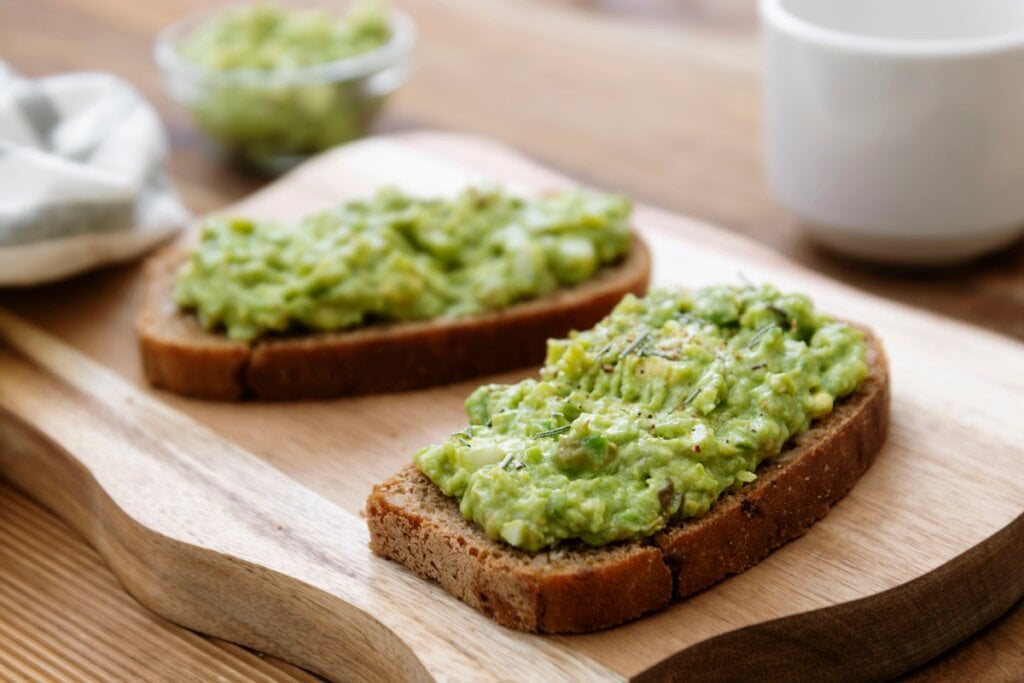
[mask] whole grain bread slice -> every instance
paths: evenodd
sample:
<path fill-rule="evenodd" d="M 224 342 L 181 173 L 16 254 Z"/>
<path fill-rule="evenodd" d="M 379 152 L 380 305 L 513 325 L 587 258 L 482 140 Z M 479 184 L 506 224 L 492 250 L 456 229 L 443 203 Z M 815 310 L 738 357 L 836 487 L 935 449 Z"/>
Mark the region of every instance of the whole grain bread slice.
<path fill-rule="evenodd" d="M 675 597 L 685 597 L 752 566 L 776 548 L 804 533 L 841 498 L 873 461 L 888 434 L 889 376 L 885 352 L 877 338 L 868 334 L 870 374 L 858 392 L 837 403 L 833 412 L 793 440 L 779 457 L 759 467 L 757 480 L 719 499 L 707 514 L 672 525 L 650 539 L 594 548 L 578 543 L 534 555 L 491 539 L 460 514 L 457 502 L 446 496 L 414 466 L 408 466 L 391 479 L 374 487 L 365 506 L 372 550 L 379 555 L 395 560 L 506 626 L 522 630 L 554 633 L 590 631 L 612 626 L 666 606 Z"/>
<path fill-rule="evenodd" d="M 155 255 L 147 264 L 143 297 L 136 324 L 145 376 L 152 385 L 189 396 L 217 400 L 259 399 L 270 400 L 320 399 L 352 394 L 406 390 L 454 381 L 538 363 L 543 359 L 547 338 L 564 336 L 571 329 L 586 329 L 605 316 L 626 293 L 643 294 L 650 278 L 650 253 L 642 240 L 636 237 L 629 255 L 618 264 L 602 269 L 593 279 L 574 287 L 562 288 L 545 297 L 516 304 L 504 310 L 466 318 L 370 325 L 352 330 L 270 337 L 251 343 L 230 340 L 225 335 L 203 329 L 193 315 L 180 311 L 172 301 L 177 271 L 188 255 L 184 249 L 174 246 Z"/>

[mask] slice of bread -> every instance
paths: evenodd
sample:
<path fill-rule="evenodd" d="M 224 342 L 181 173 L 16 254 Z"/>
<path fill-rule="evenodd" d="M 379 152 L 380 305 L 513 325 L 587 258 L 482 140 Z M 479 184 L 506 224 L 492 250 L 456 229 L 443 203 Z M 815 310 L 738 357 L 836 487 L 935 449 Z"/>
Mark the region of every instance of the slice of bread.
<path fill-rule="evenodd" d="M 564 336 L 571 329 L 587 329 L 607 314 L 626 293 L 644 294 L 650 275 L 650 253 L 642 240 L 636 236 L 630 253 L 621 263 L 602 269 L 593 279 L 574 287 L 561 288 L 548 296 L 516 304 L 498 312 L 464 318 L 371 325 L 351 330 L 270 337 L 251 343 L 229 340 L 225 335 L 203 329 L 193 315 L 179 311 L 173 302 L 177 270 L 189 254 L 182 248 L 169 248 L 153 257 L 147 265 L 143 298 L 136 324 L 145 376 L 155 386 L 188 396 L 219 400 L 257 399 L 274 400 L 320 399 L 352 394 L 405 390 L 460 380 L 542 362 L 547 338 Z"/>
<path fill-rule="evenodd" d="M 705 515 L 673 524 L 650 539 L 595 548 L 579 543 L 564 545 L 554 551 L 531 554 L 486 537 L 479 527 L 462 516 L 455 500 L 446 496 L 414 466 L 409 466 L 388 481 L 374 487 L 365 507 L 373 552 L 399 562 L 504 625 L 522 630 L 554 633 L 590 631 L 611 626 L 666 606 L 674 597 L 685 597 L 755 564 L 775 548 L 801 535 L 849 490 L 874 459 L 888 432 L 889 378 L 886 356 L 878 339 L 868 333 L 869 376 L 859 391 L 837 403 L 833 413 L 793 439 L 780 456 L 758 468 L 758 480 L 722 497 Z"/>

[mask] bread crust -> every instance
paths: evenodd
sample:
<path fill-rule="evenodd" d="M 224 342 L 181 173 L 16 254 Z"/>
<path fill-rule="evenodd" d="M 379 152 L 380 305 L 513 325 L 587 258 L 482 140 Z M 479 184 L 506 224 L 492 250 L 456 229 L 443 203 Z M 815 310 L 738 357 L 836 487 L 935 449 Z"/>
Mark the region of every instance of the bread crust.
<path fill-rule="evenodd" d="M 463 518 L 455 500 L 446 496 L 412 465 L 373 489 L 365 506 L 372 551 L 379 555 L 399 562 L 423 577 L 437 582 L 450 593 L 504 625 L 521 630 L 558 633 L 591 631 L 612 626 L 664 607 L 675 597 L 686 597 L 757 563 L 774 549 L 799 536 L 845 495 L 874 459 L 887 435 L 890 397 L 888 364 L 882 344 L 867 332 L 870 375 L 857 393 L 839 402 L 831 414 L 794 439 L 780 457 L 759 467 L 757 480 L 718 500 L 707 514 L 672 525 L 650 539 L 595 548 L 576 542 L 557 551 L 531 554 L 488 538 L 479 527 Z"/>
<path fill-rule="evenodd" d="M 353 394 L 399 391 L 446 383 L 542 362 L 547 338 L 564 336 L 571 329 L 587 329 L 605 316 L 626 293 L 644 294 L 650 277 L 650 253 L 642 240 L 636 236 L 630 253 L 620 264 L 602 269 L 591 281 L 498 311 L 468 318 L 374 325 L 347 331 L 275 337 L 250 343 L 234 341 L 200 327 L 194 316 L 180 312 L 172 301 L 177 270 L 188 254 L 181 247 L 164 249 L 147 263 L 143 299 L 136 323 L 145 377 L 155 386 L 188 396 L 216 400 L 260 399 L 265 400 L 321 399 Z"/>
<path fill-rule="evenodd" d="M 411 464 L 385 483 L 375 486 L 368 500 L 366 513 L 371 535 L 371 548 L 375 553 L 401 562 L 419 575 L 435 581 L 452 594 L 506 626 L 529 631 L 563 632 L 580 630 L 579 624 L 616 623 L 662 606 L 672 598 L 672 577 L 657 548 L 640 542 L 617 544 L 600 553 L 580 544 L 556 553 L 530 554 L 489 538 L 459 513 L 457 502 L 447 497 L 423 474 Z"/>

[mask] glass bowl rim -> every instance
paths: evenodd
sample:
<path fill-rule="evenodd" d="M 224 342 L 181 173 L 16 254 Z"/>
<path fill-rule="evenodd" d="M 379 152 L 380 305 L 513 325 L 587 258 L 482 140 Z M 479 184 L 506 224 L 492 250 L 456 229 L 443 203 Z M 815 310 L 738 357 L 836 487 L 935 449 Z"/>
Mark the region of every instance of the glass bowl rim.
<path fill-rule="evenodd" d="M 416 40 L 416 26 L 408 14 L 396 8 L 389 8 L 389 22 L 392 34 L 388 42 L 371 51 L 337 60 L 304 66 L 270 70 L 246 68 L 215 71 L 207 69 L 182 57 L 177 47 L 178 42 L 204 21 L 232 8 L 254 6 L 254 2 L 234 2 L 202 9 L 188 14 L 162 29 L 155 39 L 154 59 L 164 74 L 206 86 L 306 85 L 353 80 L 368 77 L 408 60 Z"/>

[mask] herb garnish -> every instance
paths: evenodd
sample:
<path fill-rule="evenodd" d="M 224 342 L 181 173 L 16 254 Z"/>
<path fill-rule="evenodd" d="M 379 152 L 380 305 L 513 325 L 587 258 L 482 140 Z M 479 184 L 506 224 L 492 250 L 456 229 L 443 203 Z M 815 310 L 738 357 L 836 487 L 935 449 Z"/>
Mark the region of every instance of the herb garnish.
<path fill-rule="evenodd" d="M 677 319 L 686 321 L 692 323 L 703 325 L 706 321 L 703 319 L 687 312 L 678 312 L 674 315 Z"/>
<path fill-rule="evenodd" d="M 541 432 L 535 435 L 534 439 L 546 438 L 547 437 L 559 435 L 567 432 L 571 429 L 571 425 L 567 424 L 556 428 Z"/>
<path fill-rule="evenodd" d="M 626 347 L 619 357 L 620 359 L 626 357 L 644 344 L 650 338 L 650 331 L 645 331 L 642 335 L 638 336 L 635 340 Z"/>
<path fill-rule="evenodd" d="M 776 323 L 769 323 L 757 329 L 751 338 L 747 346 L 748 349 L 753 349 L 759 340 L 771 329 L 776 326 Z"/>
<path fill-rule="evenodd" d="M 507 465 L 511 464 L 514 470 L 519 470 L 524 469 L 527 465 L 517 458 L 513 458 L 512 454 L 508 452 L 498 465 L 498 469 L 506 469 Z"/>

